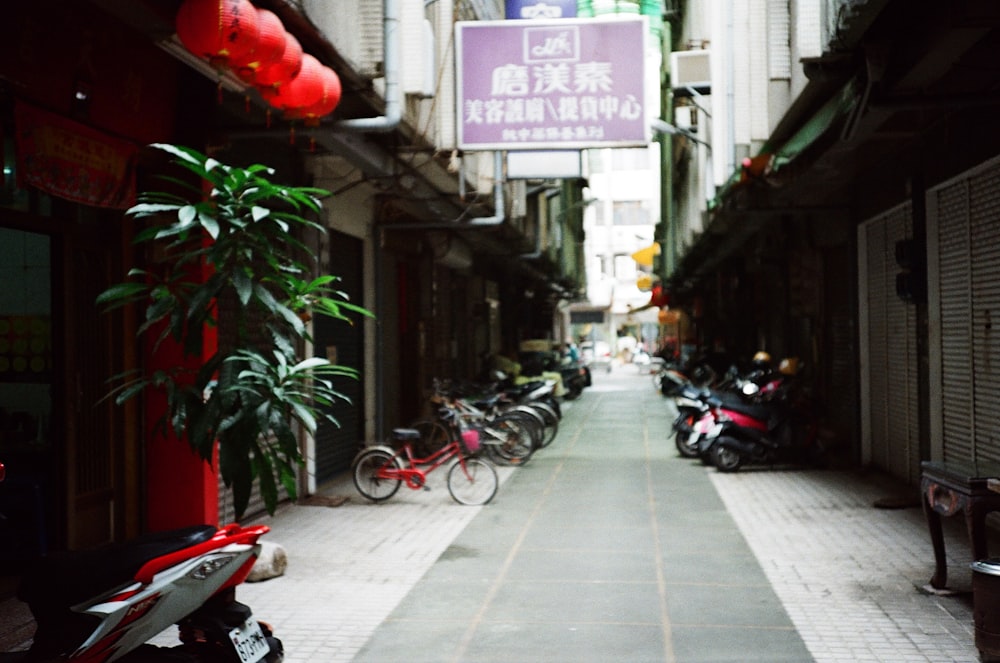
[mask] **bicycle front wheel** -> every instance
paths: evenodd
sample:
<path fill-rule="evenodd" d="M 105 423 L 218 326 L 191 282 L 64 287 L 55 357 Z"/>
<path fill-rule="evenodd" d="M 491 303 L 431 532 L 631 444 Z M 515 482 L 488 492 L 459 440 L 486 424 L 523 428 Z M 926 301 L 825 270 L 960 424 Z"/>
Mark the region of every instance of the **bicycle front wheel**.
<path fill-rule="evenodd" d="M 504 414 L 485 424 L 481 440 L 491 457 L 502 465 L 525 465 L 534 453 L 533 437 L 519 418 Z"/>
<path fill-rule="evenodd" d="M 528 406 L 519 406 L 515 409 L 504 411 L 503 416 L 513 418 L 519 422 L 529 437 L 532 450 L 536 450 L 544 446 L 545 436 L 545 422 L 541 414 Z"/>
<path fill-rule="evenodd" d="M 389 499 L 398 491 L 401 483 L 401 478 L 382 478 L 378 474 L 383 467 L 392 470 L 400 470 L 399 460 L 386 450 L 375 448 L 363 452 L 356 458 L 353 469 L 353 481 L 360 494 L 372 501 L 379 502 Z"/>
<path fill-rule="evenodd" d="M 463 460 L 458 459 L 450 466 L 447 477 L 447 483 L 449 491 L 453 499 L 460 504 L 476 506 L 490 502 L 497 492 L 499 481 L 497 473 L 492 464 L 485 460 L 477 457 L 468 457 Z"/>

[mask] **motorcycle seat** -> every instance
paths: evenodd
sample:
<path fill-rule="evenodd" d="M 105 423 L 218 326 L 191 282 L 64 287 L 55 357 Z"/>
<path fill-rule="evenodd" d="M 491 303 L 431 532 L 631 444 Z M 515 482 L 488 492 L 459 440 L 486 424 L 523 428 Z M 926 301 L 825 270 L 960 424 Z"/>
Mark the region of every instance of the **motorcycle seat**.
<path fill-rule="evenodd" d="M 493 394 L 495 395 L 482 396 L 472 400 L 472 403 L 476 408 L 484 410 L 489 410 L 495 407 L 500 401 L 503 395 L 499 394 Z"/>
<path fill-rule="evenodd" d="M 762 421 L 770 421 L 774 411 L 773 408 L 763 405 L 748 403 L 742 400 L 738 395 L 732 394 L 719 394 L 723 407 Z"/>
<path fill-rule="evenodd" d="M 35 560 L 24 576 L 17 592 L 18 598 L 28 604 L 36 618 L 42 619 L 45 615 L 64 610 L 79 603 L 111 592 L 132 582 L 135 575 L 144 564 L 151 560 L 209 540 L 218 530 L 212 525 L 201 525 L 144 535 L 130 541 L 95 549 L 54 554 Z"/>
<path fill-rule="evenodd" d="M 517 399 L 545 385 L 545 381 L 541 380 L 532 381 L 512 386 L 506 389 L 506 393 L 513 398 Z"/>

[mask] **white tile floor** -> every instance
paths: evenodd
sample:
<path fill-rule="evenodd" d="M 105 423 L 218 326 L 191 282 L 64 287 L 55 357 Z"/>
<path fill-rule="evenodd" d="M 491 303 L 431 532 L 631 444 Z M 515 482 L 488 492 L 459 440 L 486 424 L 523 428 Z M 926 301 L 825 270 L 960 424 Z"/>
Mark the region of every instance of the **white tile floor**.
<path fill-rule="evenodd" d="M 753 471 L 724 475 L 708 469 L 713 482 L 817 663 L 846 663 L 862 661 L 885 663 L 945 662 L 977 662 L 970 596 L 938 596 L 921 591 L 933 573 L 933 552 L 920 506 L 901 509 L 879 509 L 872 506 L 883 495 L 875 481 L 865 481 L 856 474 L 827 471 Z M 952 526 L 948 532 L 949 578 L 956 588 L 968 589 L 971 583 L 967 543 Z"/>

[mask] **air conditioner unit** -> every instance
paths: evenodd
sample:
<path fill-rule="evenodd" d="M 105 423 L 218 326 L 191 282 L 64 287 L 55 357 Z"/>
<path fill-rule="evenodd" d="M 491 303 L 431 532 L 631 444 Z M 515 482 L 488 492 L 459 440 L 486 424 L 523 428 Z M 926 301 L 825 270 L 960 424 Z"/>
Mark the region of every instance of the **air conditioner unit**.
<path fill-rule="evenodd" d="M 676 51 L 671 53 L 671 83 L 675 96 L 691 96 L 695 94 L 710 94 L 711 86 L 710 50 L 698 50 Z"/>
<path fill-rule="evenodd" d="M 400 28 L 401 40 L 400 75 L 403 92 L 423 98 L 428 98 L 434 96 L 435 74 L 435 44 L 433 30 L 429 21 L 424 18 L 424 0 L 403 0 L 400 4 Z"/>

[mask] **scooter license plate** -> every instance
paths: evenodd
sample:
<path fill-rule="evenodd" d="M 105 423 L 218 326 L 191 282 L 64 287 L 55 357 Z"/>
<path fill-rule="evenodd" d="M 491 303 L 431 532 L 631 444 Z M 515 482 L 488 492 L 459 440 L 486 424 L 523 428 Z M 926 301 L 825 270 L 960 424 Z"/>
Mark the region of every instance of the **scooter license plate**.
<path fill-rule="evenodd" d="M 258 623 L 254 620 L 248 620 L 244 624 L 230 632 L 230 639 L 241 663 L 256 663 L 264 659 L 269 652 L 269 645 Z"/>

